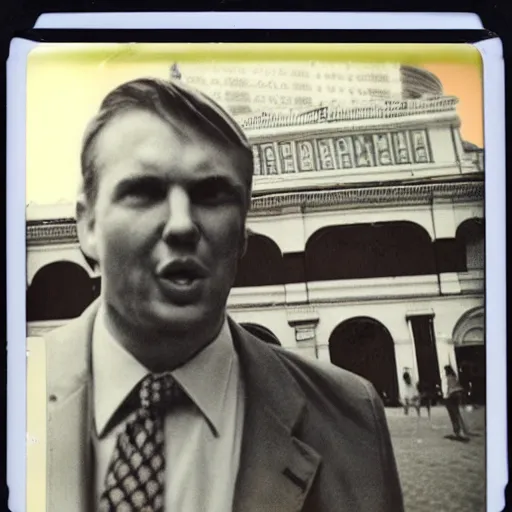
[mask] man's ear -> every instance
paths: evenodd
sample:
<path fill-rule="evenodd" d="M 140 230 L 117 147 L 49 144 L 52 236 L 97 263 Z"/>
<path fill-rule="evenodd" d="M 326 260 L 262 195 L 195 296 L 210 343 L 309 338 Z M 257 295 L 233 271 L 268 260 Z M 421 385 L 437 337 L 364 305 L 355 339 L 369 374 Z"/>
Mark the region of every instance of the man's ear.
<path fill-rule="evenodd" d="M 95 217 L 94 206 L 90 204 L 85 196 L 82 192 L 77 199 L 76 208 L 76 218 L 77 232 L 79 243 L 83 253 L 90 259 L 98 262 L 98 258 L 95 228 Z"/>

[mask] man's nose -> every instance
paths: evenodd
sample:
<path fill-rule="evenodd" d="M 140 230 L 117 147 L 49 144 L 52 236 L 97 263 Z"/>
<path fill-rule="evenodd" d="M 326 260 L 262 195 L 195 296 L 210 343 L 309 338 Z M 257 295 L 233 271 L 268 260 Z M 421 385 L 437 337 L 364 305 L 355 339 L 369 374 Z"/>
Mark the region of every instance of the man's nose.
<path fill-rule="evenodd" d="M 199 233 L 198 228 L 194 220 L 190 198 L 186 190 L 179 187 L 172 187 L 168 196 L 168 218 L 164 227 L 163 236 L 164 240 L 168 243 L 172 243 L 193 244 L 197 242 Z"/>

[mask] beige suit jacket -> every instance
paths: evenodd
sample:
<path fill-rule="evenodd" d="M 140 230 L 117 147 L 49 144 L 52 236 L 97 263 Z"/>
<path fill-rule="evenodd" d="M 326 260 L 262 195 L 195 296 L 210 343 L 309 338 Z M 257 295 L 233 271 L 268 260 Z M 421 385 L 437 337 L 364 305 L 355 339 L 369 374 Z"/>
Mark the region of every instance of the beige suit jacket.
<path fill-rule="evenodd" d="M 399 481 L 383 406 L 373 387 L 361 378 L 327 363 L 304 359 L 279 347 L 264 343 L 230 320 L 234 343 L 239 355 L 246 393 L 246 407 L 239 475 L 237 479 L 233 508 L 234 512 L 403 512 L 403 505 Z M 97 301 L 87 309 L 82 316 L 47 336 L 48 421 L 47 438 L 48 446 L 47 461 L 48 467 L 47 512 L 95 512 L 91 500 L 91 469 L 93 462 L 90 435 L 92 425 L 91 398 L 90 353 L 92 328 L 98 305 Z"/>

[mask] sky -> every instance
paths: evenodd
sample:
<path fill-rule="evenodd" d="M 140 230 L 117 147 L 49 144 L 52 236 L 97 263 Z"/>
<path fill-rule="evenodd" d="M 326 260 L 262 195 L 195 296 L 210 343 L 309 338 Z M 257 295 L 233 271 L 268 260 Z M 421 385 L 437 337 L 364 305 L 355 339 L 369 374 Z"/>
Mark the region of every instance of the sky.
<path fill-rule="evenodd" d="M 200 61 L 216 59 L 229 61 L 272 60 L 309 60 L 367 62 L 401 62 L 426 68 L 438 76 L 442 83 L 446 94 L 459 97 L 458 111 L 462 125 L 462 138 L 483 147 L 483 122 L 481 60 L 477 50 L 468 45 L 428 45 L 353 45 L 325 44 L 308 45 L 194 44 L 175 44 L 154 45 L 127 44 L 119 45 L 42 45 L 29 55 L 27 69 L 27 151 L 26 155 L 27 203 L 50 204 L 62 201 L 74 201 L 78 184 L 80 146 L 84 129 L 106 93 L 120 83 L 143 75 L 167 77 L 170 65 L 176 61 Z"/>
<path fill-rule="evenodd" d="M 428 70 L 434 73 L 441 81 L 443 85 L 444 93 L 449 96 L 451 95 L 459 97 L 459 103 L 457 107 L 458 113 L 461 119 L 461 132 L 464 139 L 477 145 L 482 148 L 484 144 L 483 121 L 483 99 L 482 76 L 481 70 L 479 66 L 465 64 L 447 63 L 433 63 L 423 66 Z"/>

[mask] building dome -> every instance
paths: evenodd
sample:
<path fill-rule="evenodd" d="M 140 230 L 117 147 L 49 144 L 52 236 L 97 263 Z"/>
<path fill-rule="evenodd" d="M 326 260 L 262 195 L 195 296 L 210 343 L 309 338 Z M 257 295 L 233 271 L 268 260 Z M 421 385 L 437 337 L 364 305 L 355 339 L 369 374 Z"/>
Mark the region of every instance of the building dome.
<path fill-rule="evenodd" d="M 478 151 L 482 151 L 482 148 L 471 142 L 464 140 L 462 140 L 462 144 L 464 151 L 469 152 Z"/>
<path fill-rule="evenodd" d="M 402 97 L 405 99 L 416 99 L 425 96 L 443 96 L 443 88 L 440 80 L 431 72 L 417 67 L 406 65 L 401 65 L 400 70 L 402 86 Z"/>

